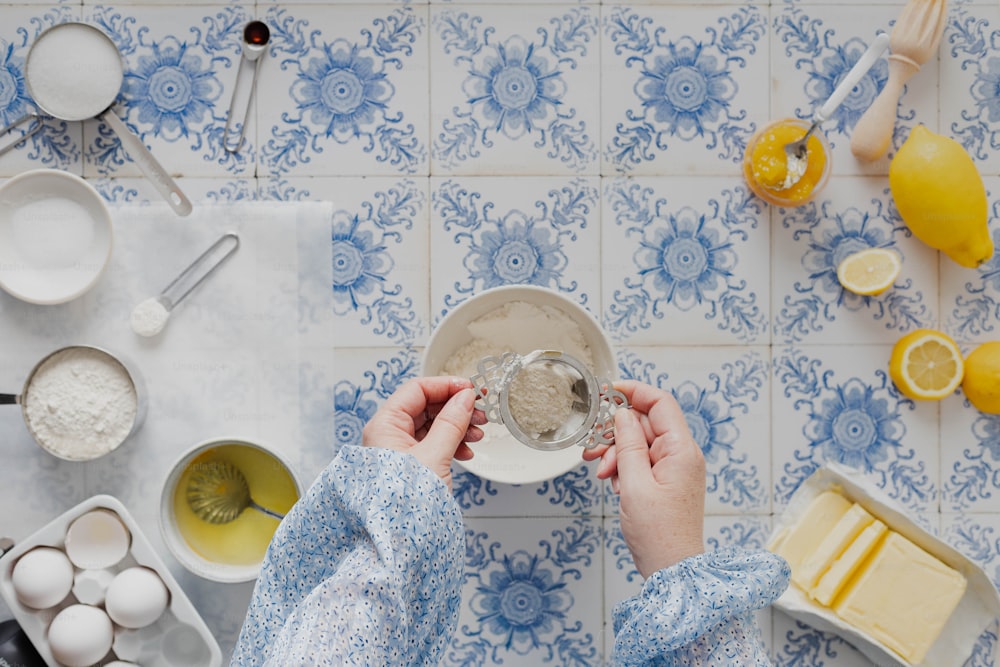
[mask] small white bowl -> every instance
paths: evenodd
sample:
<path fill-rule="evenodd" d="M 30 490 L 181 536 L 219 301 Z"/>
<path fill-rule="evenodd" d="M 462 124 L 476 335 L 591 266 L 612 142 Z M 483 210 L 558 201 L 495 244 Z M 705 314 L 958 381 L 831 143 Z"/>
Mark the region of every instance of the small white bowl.
<path fill-rule="evenodd" d="M 26 172 L 12 178 L 0 186 L 0 288 L 19 299 L 30 303 L 48 305 L 68 302 L 87 292 L 100 278 L 109 262 L 113 243 L 112 223 L 108 209 L 99 193 L 88 183 L 78 176 L 56 169 L 40 169 Z"/>
<path fill-rule="evenodd" d="M 423 356 L 422 376 L 440 375 L 444 366 L 454 352 L 471 341 L 473 337 L 468 328 L 470 323 L 510 302 L 519 301 L 542 307 L 556 308 L 572 319 L 580 329 L 591 352 L 596 378 L 614 381 L 617 377 L 616 355 L 612 342 L 591 313 L 575 302 L 549 289 L 533 286 L 501 286 L 481 292 L 455 307 L 439 322 L 432 332 Z M 551 479 L 572 470 L 582 463 L 583 447 L 575 446 L 555 451 L 544 451 L 533 449 L 518 441 L 504 430 L 481 445 L 471 444 L 476 456 L 468 461 L 455 461 L 458 465 L 482 478 L 502 483 L 517 484 L 536 483 Z M 488 424 L 487 428 L 504 429 L 502 425 Z M 521 355 L 532 350 L 514 350 Z M 541 342 L 535 349 L 548 346 Z"/>
<path fill-rule="evenodd" d="M 174 496 L 186 469 L 202 455 L 213 458 L 208 452 L 230 445 L 249 448 L 265 455 L 271 460 L 266 464 L 272 471 L 268 479 L 274 479 L 276 469 L 283 469 L 291 479 L 297 498 L 301 498 L 303 489 L 294 469 L 282 455 L 273 449 L 242 438 L 215 438 L 201 443 L 184 452 L 172 466 L 163 484 L 160 501 L 159 520 L 161 534 L 170 552 L 187 570 L 205 579 L 225 583 L 236 583 L 254 580 L 259 574 L 263 559 L 263 553 L 257 562 L 240 563 L 222 562 L 209 559 L 196 551 L 187 541 L 178 525 L 178 517 L 175 511 Z M 251 471 L 244 470 L 250 483 L 252 499 L 268 507 L 267 500 L 254 488 L 255 484 Z M 241 547 L 238 534 L 232 538 L 234 546 Z M 253 514 L 257 511 L 249 508 L 243 512 Z M 275 511 L 281 512 L 285 508 L 269 507 Z M 219 456 L 225 460 L 231 457 Z"/>

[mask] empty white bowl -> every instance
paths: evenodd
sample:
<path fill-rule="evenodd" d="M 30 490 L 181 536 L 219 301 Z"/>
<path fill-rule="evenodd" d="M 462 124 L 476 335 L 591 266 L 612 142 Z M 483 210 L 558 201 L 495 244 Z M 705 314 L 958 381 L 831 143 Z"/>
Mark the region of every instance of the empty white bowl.
<path fill-rule="evenodd" d="M 422 376 L 442 375 L 442 369 L 454 352 L 474 339 L 468 328 L 470 323 L 510 302 L 520 301 L 543 307 L 556 308 L 574 321 L 581 331 L 592 356 L 596 378 L 614 381 L 617 377 L 615 351 L 610 339 L 590 312 L 575 302 L 552 290 L 534 286 L 502 286 L 481 292 L 455 307 L 434 328 L 423 355 Z M 455 463 L 482 478 L 502 483 L 523 484 L 545 481 L 570 471 L 582 463 L 583 447 L 575 446 L 555 451 L 542 451 L 531 448 L 515 439 L 502 425 L 488 424 L 487 428 L 494 430 L 494 434 L 485 442 L 471 444 L 475 456 L 471 460 Z M 533 349 L 551 347 L 544 332 L 538 332 L 539 343 Z M 530 349 L 514 351 L 525 355 Z"/>
<path fill-rule="evenodd" d="M 0 288 L 19 299 L 31 303 L 48 305 L 68 302 L 87 292 L 99 279 L 109 262 L 113 241 L 111 217 L 102 197 L 91 185 L 78 176 L 57 169 L 41 169 L 21 173 L 0 186 Z"/>

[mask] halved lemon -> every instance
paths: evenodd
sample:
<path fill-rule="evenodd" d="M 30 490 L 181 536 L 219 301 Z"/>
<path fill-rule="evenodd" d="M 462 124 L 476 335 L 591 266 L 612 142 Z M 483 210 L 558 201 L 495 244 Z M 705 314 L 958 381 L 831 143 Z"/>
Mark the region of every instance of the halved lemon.
<path fill-rule="evenodd" d="M 894 346 L 889 363 L 890 376 L 900 392 L 910 398 L 917 400 L 939 400 L 952 394 L 962 382 L 964 371 L 964 363 L 959 347 L 951 337 L 942 332 L 930 329 L 918 329 L 900 338 Z"/>
<path fill-rule="evenodd" d="M 899 254 L 892 250 L 884 248 L 869 248 L 847 256 L 837 266 L 837 276 L 840 283 L 847 290 L 857 294 L 869 296 L 883 293 L 893 285 L 901 270 L 901 262 Z"/>

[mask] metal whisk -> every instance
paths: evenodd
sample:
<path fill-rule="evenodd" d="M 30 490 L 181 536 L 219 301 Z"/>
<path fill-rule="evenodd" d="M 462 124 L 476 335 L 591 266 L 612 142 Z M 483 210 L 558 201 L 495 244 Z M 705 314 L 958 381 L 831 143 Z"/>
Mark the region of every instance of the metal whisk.
<path fill-rule="evenodd" d="M 190 508 L 200 519 L 213 524 L 222 524 L 232 522 L 248 507 L 280 520 L 284 519 L 284 515 L 265 508 L 252 500 L 247 480 L 241 471 L 231 463 L 217 460 L 200 464 L 190 478 L 186 492 L 186 498 Z"/>

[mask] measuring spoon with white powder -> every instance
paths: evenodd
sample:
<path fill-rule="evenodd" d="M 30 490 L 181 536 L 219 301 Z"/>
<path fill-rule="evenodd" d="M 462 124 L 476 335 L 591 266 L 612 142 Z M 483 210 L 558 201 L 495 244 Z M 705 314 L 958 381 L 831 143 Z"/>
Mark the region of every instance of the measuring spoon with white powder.
<path fill-rule="evenodd" d="M 152 337 L 159 333 L 165 326 L 174 307 L 223 263 L 239 246 L 239 236 L 231 232 L 223 235 L 185 269 L 157 296 L 148 298 L 136 305 L 131 314 L 130 323 L 135 333 L 141 336 Z"/>

